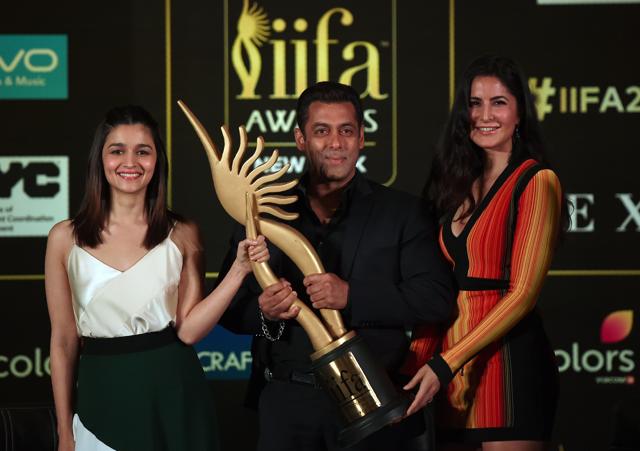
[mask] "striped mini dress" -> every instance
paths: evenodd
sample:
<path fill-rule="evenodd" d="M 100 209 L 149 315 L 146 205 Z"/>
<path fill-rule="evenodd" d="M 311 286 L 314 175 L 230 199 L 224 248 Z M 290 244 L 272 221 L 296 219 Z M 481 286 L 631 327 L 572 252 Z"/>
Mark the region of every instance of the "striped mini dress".
<path fill-rule="evenodd" d="M 435 355 L 444 360 L 453 374 L 453 379 L 437 398 L 435 414 L 439 441 L 476 443 L 487 441 L 522 440 L 546 441 L 550 439 L 556 406 L 557 390 L 557 370 L 554 356 L 535 306 L 552 258 L 560 222 L 561 188 L 556 174 L 530 159 L 508 165 L 479 203 L 458 237 L 452 231 L 452 216 L 443 222 L 439 238 L 441 249 L 452 266 L 459 289 L 455 319 L 445 328 L 426 326 L 415 331 L 409 360 L 406 369 L 413 373 Z M 514 202 L 516 206 L 515 220 L 510 225 Z M 507 228 L 514 225 L 511 242 Z M 505 279 L 505 267 L 510 268 Z"/>

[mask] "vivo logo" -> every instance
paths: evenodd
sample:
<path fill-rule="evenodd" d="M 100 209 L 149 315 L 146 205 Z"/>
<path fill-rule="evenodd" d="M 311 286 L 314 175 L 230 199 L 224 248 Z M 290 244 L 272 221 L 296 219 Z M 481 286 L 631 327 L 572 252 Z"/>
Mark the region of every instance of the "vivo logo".
<path fill-rule="evenodd" d="M 7 73 L 12 73 L 21 65 L 30 72 L 35 73 L 46 73 L 53 72 L 59 65 L 59 59 L 58 55 L 53 49 L 47 48 L 33 48 L 25 50 L 21 48 L 14 55 L 7 58 L 0 55 L 0 69 Z"/>
<path fill-rule="evenodd" d="M 68 40 L 66 35 L 6 35 L 0 34 L 0 99 L 68 99 Z"/>

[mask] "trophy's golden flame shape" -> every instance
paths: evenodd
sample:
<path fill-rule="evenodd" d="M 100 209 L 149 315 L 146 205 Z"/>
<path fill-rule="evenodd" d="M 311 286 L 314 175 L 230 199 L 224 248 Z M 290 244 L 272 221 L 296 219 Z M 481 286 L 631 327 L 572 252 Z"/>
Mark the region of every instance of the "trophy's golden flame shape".
<path fill-rule="evenodd" d="M 221 127 L 224 140 L 224 148 L 221 156 L 204 126 L 181 100 L 178 104 L 189 120 L 201 141 L 206 151 L 216 192 L 220 202 L 229 215 L 246 227 L 248 237 L 254 238 L 260 233 L 286 254 L 305 275 L 324 273 L 324 269 L 316 252 L 306 238 L 294 228 L 280 222 L 261 217 L 260 213 L 266 213 L 283 220 L 292 220 L 297 218 L 297 214 L 286 212 L 277 206 L 293 203 L 298 198 L 294 195 L 278 195 L 292 188 L 297 184 L 297 180 L 281 183 L 274 183 L 287 172 L 289 165 L 284 165 L 280 170 L 268 175 L 264 175 L 278 160 L 278 151 L 274 150 L 267 161 L 251 170 L 252 166 L 262 153 L 264 146 L 263 137 L 258 137 L 255 152 L 243 162 L 247 144 L 247 133 L 243 126 L 239 127 L 240 141 L 238 150 L 231 160 L 232 140 L 227 126 Z M 324 322 L 320 321 L 310 308 L 297 298 L 293 304 L 301 309 L 296 319 L 306 331 L 315 350 L 321 350 L 336 339 L 344 336 L 346 331 L 339 312 L 331 309 L 319 309 Z M 263 288 L 278 282 L 278 278 L 266 262 L 252 264 L 256 278 Z"/>

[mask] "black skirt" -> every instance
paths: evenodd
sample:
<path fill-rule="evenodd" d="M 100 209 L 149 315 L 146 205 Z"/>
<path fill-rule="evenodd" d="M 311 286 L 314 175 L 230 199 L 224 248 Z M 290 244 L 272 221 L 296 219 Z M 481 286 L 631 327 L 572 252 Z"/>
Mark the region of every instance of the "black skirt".
<path fill-rule="evenodd" d="M 219 450 L 213 397 L 194 349 L 180 341 L 171 327 L 163 331 L 127 337 L 105 338 L 84 338 L 78 369 L 76 411 L 84 427 L 94 434 L 101 442 L 118 451 L 175 450 L 192 450 L 205 451 Z"/>

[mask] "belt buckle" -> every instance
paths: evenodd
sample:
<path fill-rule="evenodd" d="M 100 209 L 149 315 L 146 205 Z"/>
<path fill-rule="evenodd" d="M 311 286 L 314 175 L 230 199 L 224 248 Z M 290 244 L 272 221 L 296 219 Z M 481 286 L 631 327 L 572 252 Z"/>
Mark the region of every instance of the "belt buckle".
<path fill-rule="evenodd" d="M 266 367 L 264 371 L 264 377 L 267 382 L 271 382 L 273 379 L 273 374 L 271 370 L 267 367 Z"/>

